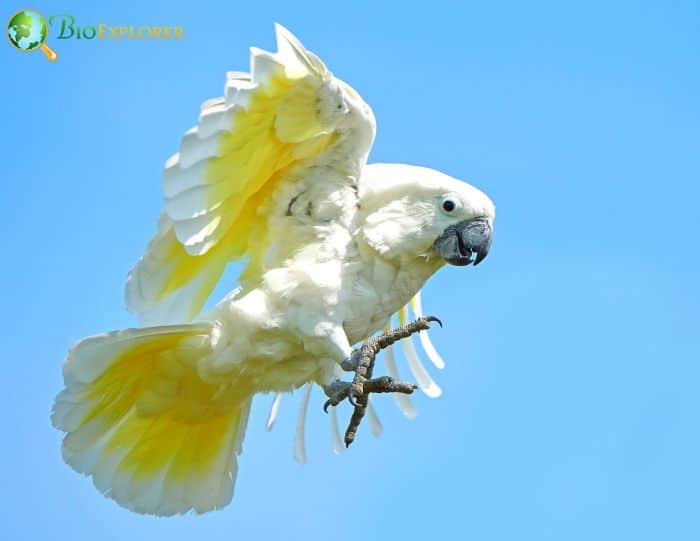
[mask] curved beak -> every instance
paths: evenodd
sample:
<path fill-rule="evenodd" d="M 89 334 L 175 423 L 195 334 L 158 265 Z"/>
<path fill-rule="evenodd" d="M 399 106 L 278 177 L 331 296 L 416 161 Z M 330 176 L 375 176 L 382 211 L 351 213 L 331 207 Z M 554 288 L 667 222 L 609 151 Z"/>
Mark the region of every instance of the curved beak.
<path fill-rule="evenodd" d="M 460 222 L 447 227 L 441 235 L 433 242 L 433 248 L 436 253 L 449 264 L 460 266 L 472 264 L 476 266 L 486 257 L 490 249 L 492 241 L 492 229 L 488 219 L 483 216 Z"/>

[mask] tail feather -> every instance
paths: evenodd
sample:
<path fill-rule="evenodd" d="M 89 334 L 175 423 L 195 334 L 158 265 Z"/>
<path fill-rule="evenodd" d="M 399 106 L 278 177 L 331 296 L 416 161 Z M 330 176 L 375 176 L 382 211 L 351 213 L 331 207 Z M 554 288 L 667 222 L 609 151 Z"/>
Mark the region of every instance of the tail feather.
<path fill-rule="evenodd" d="M 130 329 L 88 338 L 78 343 L 70 352 L 64 367 L 65 388 L 57 397 L 52 416 L 53 425 L 67 433 L 63 443 L 63 458 L 75 471 L 92 476 L 96 488 L 122 505 L 136 512 L 160 515 L 180 514 L 192 510 L 199 513 L 223 507 L 231 500 L 237 471 L 236 455 L 240 455 L 253 393 L 243 383 L 224 386 L 202 380 L 197 373 L 197 362 L 211 351 L 212 324 L 206 323 L 185 325 Z"/>

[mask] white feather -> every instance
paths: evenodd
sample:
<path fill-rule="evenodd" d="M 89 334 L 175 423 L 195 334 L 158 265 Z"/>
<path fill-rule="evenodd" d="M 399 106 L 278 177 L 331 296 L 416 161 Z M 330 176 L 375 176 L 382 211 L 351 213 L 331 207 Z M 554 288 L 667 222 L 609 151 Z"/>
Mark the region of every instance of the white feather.
<path fill-rule="evenodd" d="M 203 215 L 183 220 L 178 220 L 174 221 L 174 225 L 177 238 L 184 246 L 188 254 L 193 255 L 200 255 L 206 253 L 221 237 L 226 230 L 230 225 L 233 218 L 230 214 L 224 214 L 212 211 Z"/>
<path fill-rule="evenodd" d="M 393 393 L 394 400 L 404 416 L 409 419 L 414 419 L 417 415 L 417 411 L 409 396 L 401 393 Z M 393 346 L 388 346 L 384 351 L 386 368 L 388 375 L 397 381 L 401 381 L 400 375 L 398 371 L 393 350 Z"/>
<path fill-rule="evenodd" d="M 173 292 L 161 301 L 151 307 L 139 311 L 139 320 L 142 326 L 166 325 L 189 320 L 190 316 L 191 302 L 200 286 L 208 276 L 206 272 L 202 274 L 184 286 Z M 146 282 L 141 279 L 141 283 Z"/>
<path fill-rule="evenodd" d="M 329 412 L 330 424 L 330 428 L 333 447 L 334 454 L 339 454 L 343 452 L 344 448 L 339 428 L 336 409 L 335 407 L 331 407 Z"/>
<path fill-rule="evenodd" d="M 180 167 L 180 156 L 178 152 L 168 160 L 162 176 L 162 185 L 163 193 L 166 198 L 170 198 L 184 191 L 196 186 L 200 186 L 205 184 L 205 172 L 208 162 L 206 161 L 200 161 L 185 168 Z"/>
<path fill-rule="evenodd" d="M 281 392 L 276 393 L 272 402 L 266 423 L 266 430 L 271 431 L 277 418 L 279 412 L 279 408 L 282 396 Z"/>
<path fill-rule="evenodd" d="M 193 127 L 185 133 L 181 141 L 180 150 L 180 168 L 189 168 L 194 164 L 208 158 L 219 156 L 220 139 L 218 134 L 202 137 L 199 131 L 198 127 Z"/>
<path fill-rule="evenodd" d="M 307 383 L 305 387 L 303 397 L 301 402 L 296 426 L 294 444 L 294 458 L 297 462 L 302 464 L 306 463 L 305 434 L 305 426 L 307 413 L 312 387 L 312 383 Z"/>
<path fill-rule="evenodd" d="M 420 389 L 428 396 L 432 398 L 439 397 L 442 392 L 439 386 L 432 379 L 417 355 L 413 344 L 412 337 L 408 337 L 401 341 L 402 348 L 408 362 L 409 367 Z M 403 325 L 407 318 L 407 310 L 405 306 L 399 310 L 399 320 Z"/>
<path fill-rule="evenodd" d="M 225 98 L 227 105 L 234 106 L 244 109 L 248 108 L 253 93 L 258 88 L 257 84 L 251 81 L 234 80 L 227 83 L 225 90 Z M 232 125 L 230 129 L 234 128 L 232 123 Z"/>
<path fill-rule="evenodd" d="M 443 370 L 446 364 L 435 348 L 430 339 L 428 332 L 421 332 L 417 334 L 424 351 L 435 367 Z M 419 318 L 424 315 L 421 300 L 421 293 L 419 290 L 411 301 L 410 304 L 413 311 L 416 317 Z"/>
<path fill-rule="evenodd" d="M 252 80 L 255 84 L 263 85 L 269 80 L 270 76 L 283 71 L 285 66 L 276 58 L 278 57 L 274 54 L 255 47 L 250 47 L 251 57 L 250 61 Z"/>
<path fill-rule="evenodd" d="M 293 35 L 288 30 L 278 23 L 275 23 L 278 51 L 277 56 L 284 65 L 287 77 L 294 79 L 303 77 L 312 72 L 311 65 L 305 53 L 305 49 Z"/>
<path fill-rule="evenodd" d="M 368 420 L 371 432 L 375 437 L 379 437 L 383 432 L 383 427 L 374 407 L 371 402 L 368 402 L 367 410 Z"/>
<path fill-rule="evenodd" d="M 229 105 L 224 102 L 218 104 L 202 110 L 200 114 L 198 128 L 201 137 L 205 138 L 221 131 L 231 131 L 233 128 L 233 118 L 237 109 L 235 105 Z"/>
<path fill-rule="evenodd" d="M 201 221 L 211 220 L 212 216 L 207 216 L 221 204 L 221 202 L 212 205 L 208 205 L 208 194 L 210 190 L 210 186 L 198 185 L 182 191 L 171 197 L 165 199 L 165 209 L 168 215 L 175 223 L 179 230 L 179 234 L 190 236 L 198 232 L 196 230 L 192 231 L 188 228 L 202 227 Z M 194 222 L 195 218 L 200 218 Z"/>

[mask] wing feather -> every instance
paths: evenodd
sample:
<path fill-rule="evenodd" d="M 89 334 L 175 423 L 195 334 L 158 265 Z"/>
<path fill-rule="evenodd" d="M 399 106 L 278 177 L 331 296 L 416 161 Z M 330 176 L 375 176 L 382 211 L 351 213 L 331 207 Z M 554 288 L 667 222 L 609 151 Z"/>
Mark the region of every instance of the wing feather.
<path fill-rule="evenodd" d="M 130 272 L 126 290 L 127 308 L 151 323 L 171 322 L 175 316 L 192 319 L 199 313 L 228 262 L 247 259 L 241 279 L 251 279 L 261 271 L 269 218 L 260 208 L 269 204 L 278 188 L 287 181 L 304 177 L 320 159 L 350 133 L 353 126 L 374 132 L 374 119 L 366 106 L 353 105 L 356 94 L 333 77 L 324 64 L 283 27 L 276 25 L 278 52 L 272 53 L 251 47 L 250 73 L 228 72 L 223 96 L 207 100 L 202 104 L 197 124 L 183 135 L 179 151 L 166 162 L 162 180 L 165 208 L 159 229 L 144 256 Z M 373 135 L 365 143 L 345 146 L 334 159 L 356 168 L 363 166 Z"/>

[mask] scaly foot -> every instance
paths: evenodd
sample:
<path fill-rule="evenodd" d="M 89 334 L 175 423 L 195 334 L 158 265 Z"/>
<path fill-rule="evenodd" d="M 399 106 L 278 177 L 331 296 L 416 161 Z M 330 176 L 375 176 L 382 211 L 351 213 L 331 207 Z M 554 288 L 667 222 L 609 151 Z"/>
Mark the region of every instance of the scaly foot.
<path fill-rule="evenodd" d="M 402 339 L 422 330 L 430 329 L 430 322 L 436 322 L 442 327 L 441 321 L 434 316 L 420 317 L 413 322 L 373 338 L 354 349 L 349 359 L 340 364 L 344 370 L 356 372 L 352 382 L 345 382 L 338 380 L 323 388 L 329 398 L 324 405 L 324 412 L 330 406 L 336 406 L 346 398 L 355 408 L 345 435 L 346 447 L 354 441 L 357 429 L 365 413 L 369 399 L 369 394 L 374 393 L 400 392 L 406 394 L 410 394 L 417 388 L 414 384 L 403 382 L 398 382 L 388 376 L 371 379 L 375 360 L 378 353 L 383 349 Z"/>
<path fill-rule="evenodd" d="M 334 407 L 347 398 L 354 407 L 358 405 L 355 399 L 366 398 L 372 393 L 391 393 L 396 392 L 406 394 L 412 394 L 417 389 L 417 385 L 412 383 L 397 381 L 388 376 L 384 376 L 367 380 L 363 383 L 363 391 L 362 395 L 358 396 L 353 395 L 353 384 L 349 382 L 345 382 L 338 380 L 324 388 L 329 398 L 324 404 L 323 408 L 326 413 L 330 405 Z"/>

